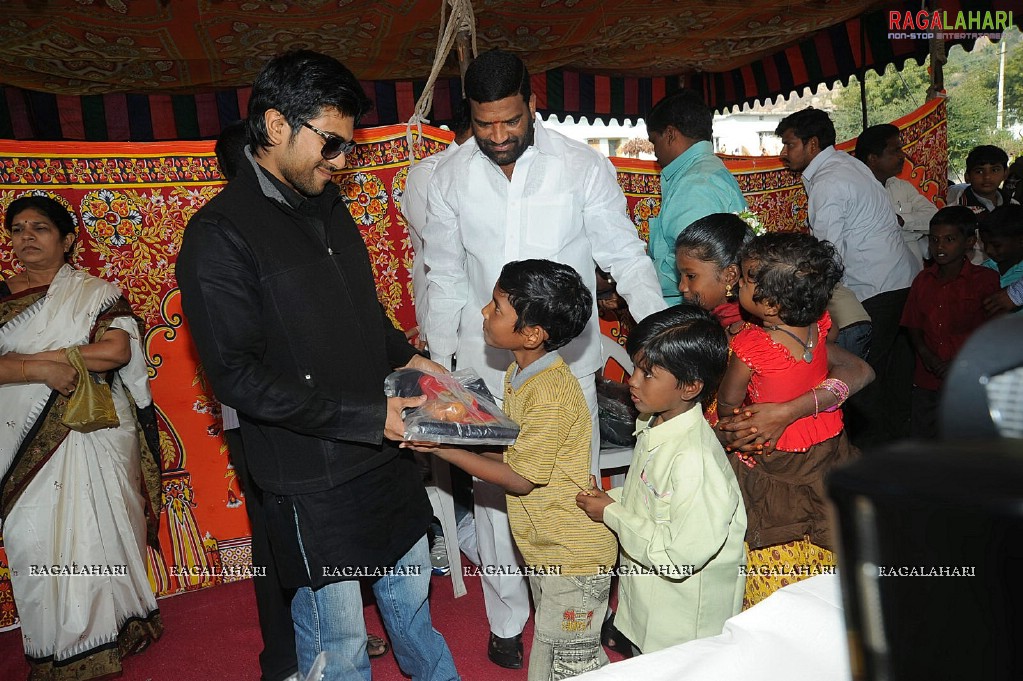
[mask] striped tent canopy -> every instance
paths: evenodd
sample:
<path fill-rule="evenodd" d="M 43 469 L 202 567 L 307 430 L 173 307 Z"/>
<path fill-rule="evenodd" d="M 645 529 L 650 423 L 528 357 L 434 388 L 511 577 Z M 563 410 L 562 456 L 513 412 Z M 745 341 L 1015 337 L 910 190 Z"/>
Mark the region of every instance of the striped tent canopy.
<path fill-rule="evenodd" d="M 305 0 L 298 2 L 256 2 L 252 0 L 14 0 L 5 3 L 0 32 L 5 49 L 1 55 L 0 137 L 17 139 L 142 141 L 210 138 L 245 113 L 251 80 L 268 58 L 287 49 L 309 48 L 335 55 L 360 76 L 376 107 L 365 124 L 380 125 L 406 121 L 427 81 L 437 43 L 441 0 Z M 845 82 L 853 74 L 927 56 L 927 39 L 895 37 L 889 29 L 891 13 L 920 12 L 921 0 L 727 0 L 473 0 L 479 50 L 501 47 L 520 54 L 532 71 L 539 109 L 545 114 L 607 120 L 638 118 L 661 96 L 684 85 L 700 91 L 715 109 L 768 99 L 822 83 Z M 431 121 L 447 122 L 461 95 L 453 56 L 437 84 Z M 1011 11 L 1014 0 L 927 0 L 954 19 L 961 10 L 983 15 Z M 944 45 L 973 44 L 970 34 L 957 34 Z"/>

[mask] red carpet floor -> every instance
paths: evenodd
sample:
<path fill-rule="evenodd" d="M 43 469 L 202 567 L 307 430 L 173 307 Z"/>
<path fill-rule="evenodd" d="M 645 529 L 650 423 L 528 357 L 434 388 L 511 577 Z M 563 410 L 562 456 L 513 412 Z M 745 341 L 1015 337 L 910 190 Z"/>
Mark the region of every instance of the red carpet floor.
<path fill-rule="evenodd" d="M 122 680 L 131 681 L 259 681 L 258 659 L 261 643 L 251 582 L 243 581 L 159 600 L 165 628 L 164 636 L 143 654 L 126 660 Z M 524 681 L 527 670 L 507 670 L 491 664 L 485 654 L 489 634 L 479 578 L 466 576 L 467 595 L 457 600 L 453 598 L 450 581 L 445 577 L 432 577 L 431 606 L 434 626 L 445 636 L 461 676 L 466 681 Z M 28 667 L 23 654 L 20 630 L 0 633 L 0 680 L 11 681 L 27 679 Z M 393 654 L 372 660 L 374 681 L 402 681 L 408 678 L 399 671 Z M 384 631 L 376 607 L 365 608 L 368 630 L 381 635 Z M 527 659 L 532 635 L 531 618 L 524 633 Z M 615 653 L 608 652 L 612 661 L 620 659 Z"/>

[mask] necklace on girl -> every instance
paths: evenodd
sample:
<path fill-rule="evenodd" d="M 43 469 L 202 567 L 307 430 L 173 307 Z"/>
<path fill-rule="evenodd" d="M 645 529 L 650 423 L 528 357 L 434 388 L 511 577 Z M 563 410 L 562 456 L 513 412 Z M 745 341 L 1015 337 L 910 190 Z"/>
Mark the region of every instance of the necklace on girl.
<path fill-rule="evenodd" d="M 765 325 L 770 330 L 779 331 L 789 336 L 797 342 L 804 350 L 801 358 L 807 363 L 811 363 L 813 359 L 813 349 L 816 344 L 815 335 L 816 323 L 808 329 L 808 339 L 805 343 L 794 333 L 777 325 Z"/>

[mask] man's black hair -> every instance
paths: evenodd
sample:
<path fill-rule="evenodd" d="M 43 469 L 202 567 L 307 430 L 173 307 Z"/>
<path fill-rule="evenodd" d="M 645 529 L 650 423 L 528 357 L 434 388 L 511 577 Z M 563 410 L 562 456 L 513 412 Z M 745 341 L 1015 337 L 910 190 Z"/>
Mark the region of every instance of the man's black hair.
<path fill-rule="evenodd" d="M 465 133 L 470 130 L 472 126 L 471 117 L 471 110 L 468 100 L 463 98 L 453 112 L 454 117 L 449 126 L 450 130 L 456 134 L 456 138 L 460 134 Z"/>
<path fill-rule="evenodd" d="M 854 154 L 860 161 L 866 163 L 869 155 L 882 156 L 889 140 L 900 135 L 900 131 L 897 126 L 890 124 L 879 124 L 865 129 L 857 139 Z"/>
<path fill-rule="evenodd" d="M 750 274 L 756 287 L 753 297 L 754 302 L 767 302 L 779 308 L 778 316 L 784 324 L 804 327 L 816 322 L 824 313 L 833 291 L 843 275 L 844 268 L 834 247 L 829 241 L 821 241 L 809 234 L 793 233 L 771 233 L 755 239 L 745 246 L 741 254 L 741 261 L 754 261 L 756 265 Z"/>
<path fill-rule="evenodd" d="M 834 125 L 828 114 L 824 111 L 812 107 L 808 107 L 784 118 L 780 121 L 776 129 L 775 134 L 782 137 L 789 130 L 805 144 L 813 137 L 817 137 L 819 146 L 822 150 L 827 147 L 835 144 L 836 136 Z"/>
<path fill-rule="evenodd" d="M 632 331 L 627 338 L 626 349 L 635 362 L 638 370 L 648 370 L 653 366 L 661 367 L 672 374 L 676 379 L 678 387 L 698 381 L 703 382 L 703 388 L 696 400 L 715 391 L 726 369 L 728 354 L 728 341 L 724 330 L 721 325 L 712 315 L 695 304 L 685 302 L 647 316 Z"/>
<path fill-rule="evenodd" d="M 591 317 L 594 303 L 592 294 L 585 285 L 580 275 L 570 266 L 543 259 L 531 259 L 506 263 L 503 268 L 496 285 L 508 295 L 509 302 L 517 314 L 516 332 L 528 326 L 539 326 L 547 332 L 548 337 L 544 344 L 544 350 L 553 351 L 567 344 L 581 333 Z"/>
<path fill-rule="evenodd" d="M 932 228 L 938 225 L 946 225 L 956 227 L 965 238 L 975 237 L 979 225 L 977 215 L 973 210 L 966 206 L 953 205 L 955 206 L 947 206 L 937 211 L 930 220 L 929 225 Z"/>
<path fill-rule="evenodd" d="M 645 118 L 648 131 L 660 134 L 664 132 L 668 126 L 675 127 L 682 135 L 695 140 L 710 141 L 712 137 L 713 112 L 698 93 L 690 89 L 683 89 L 666 96 L 653 106 Z"/>
<path fill-rule="evenodd" d="M 355 76 L 338 59 L 306 49 L 278 55 L 265 65 L 254 82 L 248 108 L 248 125 L 249 143 L 255 149 L 265 149 L 271 146 L 263 114 L 273 108 L 282 114 L 290 127 L 292 137 L 296 136 L 303 124 L 320 116 L 325 109 L 335 109 L 343 116 L 353 117 L 356 123 L 373 106 Z"/>
<path fill-rule="evenodd" d="M 242 163 L 246 162 L 244 151 L 247 144 L 248 127 L 244 119 L 234 122 L 223 128 L 214 148 L 218 164 L 225 179 L 230 180 L 235 177 Z"/>
<path fill-rule="evenodd" d="M 676 237 L 675 252 L 683 251 L 700 261 L 712 263 L 722 270 L 730 265 L 739 263 L 738 256 L 742 247 L 754 238 L 754 234 L 746 222 L 733 213 L 715 213 L 696 220 Z"/>
<path fill-rule="evenodd" d="M 517 94 L 521 95 L 527 105 L 531 96 L 531 87 L 528 69 L 519 57 L 511 53 L 496 49 L 482 54 L 470 63 L 465 74 L 465 93 L 469 99 L 479 103 L 494 102 Z"/>

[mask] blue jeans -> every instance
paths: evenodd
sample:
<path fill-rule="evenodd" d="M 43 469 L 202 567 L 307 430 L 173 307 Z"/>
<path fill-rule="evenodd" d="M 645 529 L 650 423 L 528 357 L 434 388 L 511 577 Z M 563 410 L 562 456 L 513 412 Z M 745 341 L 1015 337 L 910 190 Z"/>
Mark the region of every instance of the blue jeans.
<path fill-rule="evenodd" d="M 872 325 L 869 321 L 864 323 L 853 324 L 840 330 L 836 340 L 836 344 L 861 359 L 866 360 L 871 345 L 872 335 Z"/>
<path fill-rule="evenodd" d="M 395 657 L 402 671 L 411 675 L 414 681 L 451 681 L 459 678 L 449 649 L 442 635 L 432 627 L 428 598 L 431 571 L 428 542 L 425 535 L 396 563 L 393 574 L 378 578 L 372 586 Z M 307 674 L 320 651 L 328 651 L 328 665 L 323 677 L 324 681 L 372 680 L 360 585 L 358 578 L 329 584 L 317 590 L 306 587 L 298 589 L 292 603 L 292 610 L 300 673 Z"/>

